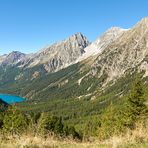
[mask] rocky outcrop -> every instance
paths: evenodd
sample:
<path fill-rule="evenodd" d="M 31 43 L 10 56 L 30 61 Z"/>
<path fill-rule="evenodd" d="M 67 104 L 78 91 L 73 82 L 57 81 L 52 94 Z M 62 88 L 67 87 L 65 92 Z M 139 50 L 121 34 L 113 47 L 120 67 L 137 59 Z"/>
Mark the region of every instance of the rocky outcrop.
<path fill-rule="evenodd" d="M 145 62 L 144 65 L 146 65 L 148 61 L 147 59 L 148 55 L 148 17 L 141 20 L 141 21 L 132 28 L 124 32 L 123 34 L 110 44 L 99 54 L 98 55 L 94 62 L 93 66 L 93 69 L 99 69 L 98 72 L 99 75 L 104 75 L 102 74 L 107 73 L 108 77 L 108 81 L 118 78 L 125 74 L 129 69 L 133 69 L 137 67 L 141 67 L 140 65 L 144 62 Z M 146 66 L 142 66 L 142 70 L 146 71 L 147 73 L 147 69 Z"/>
<path fill-rule="evenodd" d="M 83 50 L 86 52 L 77 60 L 80 61 L 81 61 L 88 58 L 88 57 L 96 55 L 100 53 L 110 44 L 118 38 L 125 32 L 128 30 L 117 27 L 112 27 L 109 29 L 98 38 Z"/>
<path fill-rule="evenodd" d="M 87 40 L 85 36 L 84 36 L 80 33 L 78 33 L 74 35 L 63 41 L 59 42 L 56 43 L 42 50 L 38 53 L 36 53 L 32 59 L 31 58 L 29 64 L 28 62 L 28 67 L 32 67 L 36 65 L 40 65 L 43 64 L 46 71 L 50 72 L 57 71 L 68 66 L 69 65 L 75 63 L 75 62 L 84 52 L 84 48 L 88 46 L 89 45 L 89 41 Z"/>
<path fill-rule="evenodd" d="M 54 72 L 66 67 L 70 65 L 71 64 L 75 63 L 78 58 L 84 54 L 84 48 L 85 48 L 90 44 L 86 37 L 81 34 L 82 33 L 78 33 L 73 35 L 67 39 L 60 42 L 58 42 L 52 45 L 47 47 L 36 53 L 32 54 L 28 54 L 28 55 L 15 51 L 7 55 L 1 56 L 0 57 L 0 65 L 8 65 L 17 64 L 18 67 L 31 68 L 38 65 L 43 65 L 43 66 L 47 72 Z"/>
<path fill-rule="evenodd" d="M 24 59 L 26 55 L 25 54 L 18 51 L 14 51 L 10 53 L 11 54 L 1 56 L 0 59 L 0 64 L 4 66 L 7 65 L 11 65 L 19 63 L 20 61 Z"/>

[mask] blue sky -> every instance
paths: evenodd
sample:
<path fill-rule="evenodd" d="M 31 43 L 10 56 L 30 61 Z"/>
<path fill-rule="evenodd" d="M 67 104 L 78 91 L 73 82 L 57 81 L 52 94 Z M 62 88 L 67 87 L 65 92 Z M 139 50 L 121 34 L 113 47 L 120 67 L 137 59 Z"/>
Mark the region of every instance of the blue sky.
<path fill-rule="evenodd" d="M 148 0 L 0 0 L 0 55 L 11 51 L 16 50 L 27 53 L 34 52 L 45 46 L 57 41 L 62 40 L 73 34 L 77 32 L 82 32 L 91 41 L 95 40 L 98 36 L 112 26 L 118 26 L 124 28 L 130 28 L 141 19 L 146 16 L 148 16 Z"/>

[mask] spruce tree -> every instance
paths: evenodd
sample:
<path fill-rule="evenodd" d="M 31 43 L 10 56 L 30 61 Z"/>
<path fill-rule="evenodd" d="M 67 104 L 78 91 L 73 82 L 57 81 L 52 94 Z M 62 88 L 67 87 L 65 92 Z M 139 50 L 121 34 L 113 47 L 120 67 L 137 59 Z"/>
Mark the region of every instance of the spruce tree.
<path fill-rule="evenodd" d="M 54 132 L 58 134 L 59 133 L 63 133 L 63 128 L 64 126 L 62 122 L 62 117 L 59 117 L 55 123 L 54 124 Z"/>
<path fill-rule="evenodd" d="M 118 134 L 119 130 L 120 126 L 119 128 L 120 125 L 118 117 L 117 109 L 112 103 L 111 101 L 111 103 L 107 108 L 102 115 L 100 119 L 101 123 L 99 128 L 98 129 L 98 134 L 97 134 L 100 139 L 103 139 L 108 138 L 115 134 Z"/>
<path fill-rule="evenodd" d="M 142 119 L 146 117 L 147 112 L 147 108 L 145 104 L 144 92 L 143 87 L 142 80 L 141 80 L 139 75 L 137 75 L 133 84 L 133 86 L 127 101 L 127 108 L 125 112 L 126 118 L 125 116 L 126 125 L 131 128 L 133 128 L 136 121 L 142 120 Z"/>
<path fill-rule="evenodd" d="M 6 112 L 4 116 L 3 123 L 3 128 L 6 132 L 10 132 L 12 134 L 19 134 L 23 132 L 23 130 L 24 132 L 27 126 L 26 118 L 24 114 L 19 111 L 18 108 L 17 110 L 15 106 L 10 106 Z"/>

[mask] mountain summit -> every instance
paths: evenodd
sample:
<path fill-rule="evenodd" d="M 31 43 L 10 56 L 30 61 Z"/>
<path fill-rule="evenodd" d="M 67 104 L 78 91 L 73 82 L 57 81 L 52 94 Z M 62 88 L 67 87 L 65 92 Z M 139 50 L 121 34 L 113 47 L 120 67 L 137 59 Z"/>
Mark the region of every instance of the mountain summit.
<path fill-rule="evenodd" d="M 91 57 L 100 53 L 110 44 L 123 34 L 123 33 L 128 30 L 117 27 L 112 27 L 109 29 L 98 38 L 83 50 L 86 52 L 77 60 L 80 61 L 81 61 L 88 58 L 89 57 Z"/>
<path fill-rule="evenodd" d="M 23 59 L 24 57 L 25 59 L 25 54 L 18 51 L 14 51 L 10 53 L 10 54 L 2 56 L 1 57 L 0 59 L 2 65 L 12 65 L 17 63 Z"/>
<path fill-rule="evenodd" d="M 43 65 L 43 67 L 47 70 L 45 71 L 52 72 L 57 71 L 65 67 L 66 67 L 71 64 L 75 63 L 75 62 L 78 58 L 79 57 L 84 53 L 84 48 L 88 46 L 90 44 L 86 37 L 80 33 L 78 33 L 71 36 L 67 39 L 60 42 L 58 42 L 41 50 L 41 51 L 33 55 L 25 62 L 22 63 L 27 64 L 27 67 L 33 67 L 37 65 Z"/>
<path fill-rule="evenodd" d="M 94 67 L 99 68 L 99 74 L 107 73 L 108 77 L 108 81 L 118 78 L 124 75 L 130 70 L 138 68 L 139 70 L 143 70 L 145 73 L 146 74 L 148 70 L 147 68 L 148 64 L 146 58 L 147 60 L 148 52 L 148 28 L 147 24 L 148 20 L 147 18 L 144 18 L 137 24 L 132 28 L 126 31 L 119 37 L 113 42 L 108 45 L 103 51 L 96 59 L 94 63 Z M 144 65 L 146 66 L 141 66 Z"/>

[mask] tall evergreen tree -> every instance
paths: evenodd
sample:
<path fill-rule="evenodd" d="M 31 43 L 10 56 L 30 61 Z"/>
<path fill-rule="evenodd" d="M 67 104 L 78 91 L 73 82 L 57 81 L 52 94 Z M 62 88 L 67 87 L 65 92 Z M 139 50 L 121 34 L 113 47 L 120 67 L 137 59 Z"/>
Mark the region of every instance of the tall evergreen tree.
<path fill-rule="evenodd" d="M 101 123 L 98 129 L 98 134 L 97 134 L 100 139 L 108 138 L 115 134 L 118 134 L 121 130 L 120 131 L 120 126 L 121 124 L 119 120 L 121 119 L 118 117 L 118 113 L 119 114 L 117 109 L 112 103 L 111 101 L 111 103 L 106 110 L 105 110 L 100 119 Z"/>
<path fill-rule="evenodd" d="M 63 133 L 63 128 L 64 126 L 62 122 L 62 117 L 59 117 L 55 123 L 54 127 L 55 125 L 54 130 L 54 132 L 57 133 Z"/>
<path fill-rule="evenodd" d="M 142 81 L 139 75 L 137 75 L 133 84 L 133 85 L 132 89 L 128 98 L 127 104 L 127 108 L 125 112 L 126 118 L 125 116 L 126 125 L 130 127 L 130 128 L 134 128 L 133 127 L 136 121 L 138 121 L 146 117 L 147 112 L 147 108 L 145 104 L 144 92 L 143 87 Z"/>
<path fill-rule="evenodd" d="M 23 130 L 24 132 L 27 126 L 26 118 L 24 114 L 19 111 L 18 108 L 17 110 L 15 106 L 10 106 L 6 112 L 4 116 L 3 123 L 3 128 L 6 132 L 10 132 L 12 134 L 18 134 L 23 132 Z"/>

